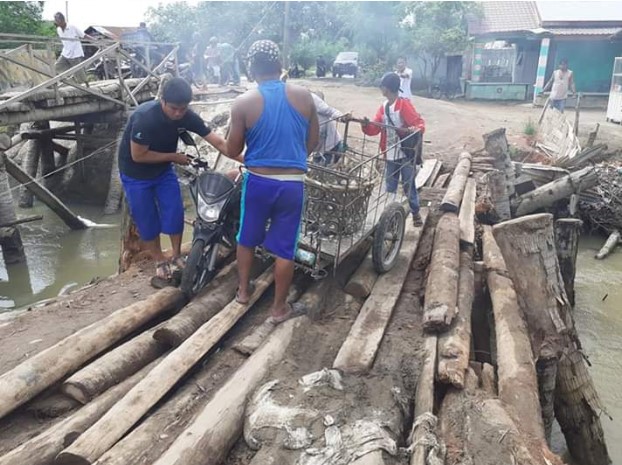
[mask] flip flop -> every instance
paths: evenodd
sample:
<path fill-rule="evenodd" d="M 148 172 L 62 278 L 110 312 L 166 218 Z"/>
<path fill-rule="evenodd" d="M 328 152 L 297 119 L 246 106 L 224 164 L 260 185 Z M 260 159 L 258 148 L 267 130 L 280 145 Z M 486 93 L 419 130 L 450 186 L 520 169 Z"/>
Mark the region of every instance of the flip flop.
<path fill-rule="evenodd" d="M 155 289 L 160 289 L 171 286 L 175 286 L 175 282 L 172 278 L 170 267 L 168 262 L 160 262 L 156 264 L 156 275 L 151 278 L 150 283 Z"/>
<path fill-rule="evenodd" d="M 307 310 L 306 306 L 300 302 L 296 302 L 294 303 L 288 303 L 290 310 L 288 313 L 281 317 L 277 318 L 271 316 L 265 321 L 269 321 L 275 326 L 284 322 L 290 319 L 298 317 L 306 314 Z"/>
<path fill-rule="evenodd" d="M 239 287 L 236 292 L 235 299 L 236 302 L 242 305 L 246 305 L 250 302 L 250 298 L 244 301 L 239 298 Z M 251 298 L 256 289 L 256 287 L 253 281 L 251 281 L 248 286 L 248 293 Z"/>

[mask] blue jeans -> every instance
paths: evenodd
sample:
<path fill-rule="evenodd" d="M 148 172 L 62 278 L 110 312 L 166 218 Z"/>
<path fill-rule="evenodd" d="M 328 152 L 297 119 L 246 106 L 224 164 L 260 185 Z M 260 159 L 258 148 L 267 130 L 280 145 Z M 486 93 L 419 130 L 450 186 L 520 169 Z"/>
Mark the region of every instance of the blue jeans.
<path fill-rule="evenodd" d="M 408 199 L 410 208 L 413 214 L 417 214 L 420 208 L 418 194 L 415 184 L 415 172 L 414 161 L 404 158 L 402 159 L 393 161 L 387 160 L 385 168 L 385 175 L 386 191 L 389 193 L 396 193 L 400 179 L 401 178 L 402 185 L 405 195 Z"/>
<path fill-rule="evenodd" d="M 558 110 L 562 113 L 564 113 L 564 111 L 566 100 L 564 99 L 555 100 L 551 99 L 550 103 L 552 108 L 556 108 Z"/>

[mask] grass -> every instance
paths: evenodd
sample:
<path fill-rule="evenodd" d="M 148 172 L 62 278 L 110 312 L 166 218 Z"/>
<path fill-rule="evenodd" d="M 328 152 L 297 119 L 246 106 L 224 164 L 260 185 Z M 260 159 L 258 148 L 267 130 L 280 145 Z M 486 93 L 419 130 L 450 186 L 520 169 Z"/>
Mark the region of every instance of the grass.
<path fill-rule="evenodd" d="M 523 130 L 524 134 L 528 136 L 533 136 L 537 133 L 537 129 L 534 123 L 531 118 L 525 123 Z"/>

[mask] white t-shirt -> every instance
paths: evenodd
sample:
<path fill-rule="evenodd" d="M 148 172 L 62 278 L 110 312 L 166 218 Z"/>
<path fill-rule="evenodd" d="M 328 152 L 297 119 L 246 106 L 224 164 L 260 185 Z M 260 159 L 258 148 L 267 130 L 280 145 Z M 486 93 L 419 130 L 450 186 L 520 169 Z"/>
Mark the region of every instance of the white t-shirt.
<path fill-rule="evenodd" d="M 64 57 L 70 59 L 84 57 L 84 54 L 81 42 L 78 40 L 62 40 L 63 46 L 61 54 Z M 58 35 L 61 39 L 65 38 L 70 39 L 80 39 L 84 38 L 85 34 L 75 26 L 67 24 L 64 32 L 61 27 L 57 27 L 57 31 Z"/>
<path fill-rule="evenodd" d="M 400 77 L 400 87 L 401 91 L 398 96 L 410 99 L 412 97 L 411 86 L 412 77 L 413 73 L 411 69 L 407 67 L 401 72 L 397 71 L 397 73 Z M 407 77 L 401 77 L 405 75 Z"/>
<path fill-rule="evenodd" d="M 387 140 L 387 151 L 386 156 L 387 160 L 392 161 L 399 160 L 405 158 L 405 155 L 401 149 L 400 139 L 396 130 L 390 128 L 386 128 Z M 383 124 L 387 125 L 393 125 L 394 127 L 401 128 L 404 126 L 399 110 L 396 111 L 396 106 L 397 100 L 393 104 L 389 106 L 389 110 L 391 119 L 391 123 L 385 112 Z M 386 110 L 387 101 L 382 105 Z"/>
<path fill-rule="evenodd" d="M 566 72 L 562 72 L 562 70 L 558 69 L 554 71 L 554 78 L 551 90 L 550 96 L 551 100 L 563 100 L 567 98 L 570 86 L 570 80 L 573 74 L 571 70 L 567 70 Z"/>
<path fill-rule="evenodd" d="M 315 151 L 320 152 L 329 151 L 341 142 L 342 139 L 338 131 L 334 119 L 344 115 L 338 110 L 330 106 L 316 94 L 311 93 L 315 105 L 318 117 L 318 121 L 320 126 L 320 134 L 318 146 L 316 147 Z"/>

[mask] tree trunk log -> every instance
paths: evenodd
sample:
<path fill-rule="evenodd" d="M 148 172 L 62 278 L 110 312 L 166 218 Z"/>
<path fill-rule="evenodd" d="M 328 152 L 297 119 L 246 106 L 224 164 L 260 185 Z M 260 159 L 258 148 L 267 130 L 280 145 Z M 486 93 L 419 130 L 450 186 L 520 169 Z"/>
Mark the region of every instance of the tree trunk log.
<path fill-rule="evenodd" d="M 366 257 L 360 266 L 348 282 L 344 289 L 345 292 L 359 299 L 366 299 L 370 295 L 375 284 L 378 278 L 378 273 L 375 271 L 370 253 Z"/>
<path fill-rule="evenodd" d="M 473 246 L 475 239 L 475 211 L 476 189 L 476 183 L 473 178 L 469 178 L 466 185 L 460 209 L 459 217 L 460 225 L 460 243 L 464 245 Z"/>
<path fill-rule="evenodd" d="M 66 447 L 93 424 L 150 371 L 157 362 L 154 362 L 117 385 L 111 388 L 88 404 L 77 411 L 61 422 L 55 424 L 46 430 L 0 458 L 0 465 L 46 465 L 51 464 L 58 453 Z"/>
<path fill-rule="evenodd" d="M 511 414 L 527 433 L 535 438 L 544 440 L 545 436 L 538 394 L 538 385 L 535 366 L 527 327 L 520 309 L 512 280 L 508 278 L 506 264 L 489 226 L 484 226 L 483 243 L 485 264 L 488 271 L 487 279 L 492 301 L 495 320 L 496 334 L 499 398 L 508 405 Z M 512 268 L 518 266 L 512 263 Z"/>
<path fill-rule="evenodd" d="M 33 178 L 37 176 L 40 154 L 35 140 L 27 140 L 20 150 L 22 158 L 21 164 L 24 171 Z M 32 208 L 34 197 L 32 192 L 23 186 L 20 189 L 20 194 L 18 202 L 19 207 L 24 208 Z"/>
<path fill-rule="evenodd" d="M 460 230 L 458 217 L 452 213 L 445 213 L 438 222 L 435 233 L 433 250 L 426 287 L 423 323 L 423 330 L 429 332 L 442 332 L 447 330 L 451 324 L 456 313 L 458 286 L 459 254 L 459 242 Z"/>
<path fill-rule="evenodd" d="M 0 376 L 0 417 L 2 417 L 78 368 L 122 338 L 139 328 L 157 316 L 180 307 L 184 302 L 183 293 L 175 288 L 168 288 L 157 292 L 143 301 L 138 302 L 117 311 L 107 317 L 88 326 L 69 336 L 53 346 L 35 355 L 11 370 Z"/>
<path fill-rule="evenodd" d="M 581 352 L 555 251 L 553 217 L 549 214 L 540 214 L 517 219 L 497 225 L 493 230 L 505 258 L 513 264 L 508 271 L 513 280 L 524 307 L 532 334 L 544 334 L 543 344 L 538 344 L 542 337 L 535 336 L 534 353 L 542 363 L 549 364 L 547 359 L 560 357 L 557 371 L 556 389 L 554 394 L 555 414 L 564 434 L 571 453 L 578 462 L 585 465 L 600 465 L 610 463 L 600 420 L 602 407 Z M 552 396 L 547 393 L 542 400 L 550 402 Z M 541 389 L 550 391 L 550 382 Z M 551 411 L 548 403 L 542 410 Z M 549 377 L 552 369 L 548 369 Z"/>
<path fill-rule="evenodd" d="M 157 327 L 149 330 L 139 335 L 97 359 L 73 375 L 64 382 L 61 389 L 64 394 L 83 404 L 87 403 L 110 387 L 120 382 L 157 358 L 165 352 L 165 347 L 152 337 Z"/>
<path fill-rule="evenodd" d="M 274 365 L 280 362 L 285 354 L 294 334 L 294 329 L 298 334 L 309 321 L 306 317 L 301 317 L 282 323 L 272 334 L 263 346 L 256 351 L 214 396 L 206 405 L 193 422 L 178 438 L 154 465 L 219 465 L 226 456 L 243 429 L 246 400 Z"/>
<path fill-rule="evenodd" d="M 162 344 L 169 347 L 178 347 L 203 325 L 222 310 L 227 304 L 233 300 L 238 286 L 237 273 L 237 262 L 233 262 L 222 269 L 205 291 L 182 310 L 158 328 L 153 337 Z"/>
<path fill-rule="evenodd" d="M 410 445 L 413 450 L 410 460 L 410 465 L 427 465 L 426 458 L 430 449 L 431 445 L 425 438 L 429 434 L 434 434 L 434 429 L 435 425 L 430 425 L 429 422 L 425 422 L 424 418 L 428 417 L 432 418 L 434 413 L 434 385 L 435 371 L 437 356 L 437 335 L 426 335 L 424 341 L 424 348 L 425 352 L 420 375 L 417 381 L 417 386 L 415 396 L 415 404 L 413 428 L 410 435 Z"/>
<path fill-rule="evenodd" d="M 123 188 L 121 182 L 117 156 L 113 156 L 112 166 L 110 176 L 110 181 L 109 188 L 104 210 L 104 215 L 109 215 L 117 213 L 121 206 L 121 202 L 123 198 Z"/>
<path fill-rule="evenodd" d="M 442 211 L 457 213 L 460 207 L 471 165 L 471 155 L 467 152 L 462 152 L 459 157 L 458 163 L 454 171 L 447 190 L 440 207 Z"/>
<path fill-rule="evenodd" d="M 26 260 L 19 228 L 11 227 L 6 228 L 0 228 L 0 246 L 2 249 L 3 258 L 6 265 L 16 264 Z M 9 224 L 17 221 L 13 197 L 7 174 L 6 165 L 4 160 L 7 160 L 6 154 L 0 151 L 0 224 Z"/>
<path fill-rule="evenodd" d="M 619 230 L 615 230 L 613 233 L 612 232 L 603 246 L 600 250 L 595 256 L 595 258 L 600 260 L 606 258 L 609 254 L 613 252 L 617 245 L 619 244 L 621 235 Z"/>
<path fill-rule="evenodd" d="M 73 465 L 92 464 L 98 459 L 120 439 L 205 355 L 212 349 L 215 345 L 255 303 L 273 282 L 273 268 L 272 266 L 256 281 L 256 289 L 248 305 L 243 305 L 233 301 L 200 328 L 183 343 L 173 351 L 152 371 L 107 413 L 72 445 L 58 455 L 56 465 Z"/>
<path fill-rule="evenodd" d="M 573 194 L 577 193 L 595 186 L 599 180 L 597 171 L 592 167 L 585 168 L 553 181 L 540 187 L 517 198 L 514 204 L 515 216 L 522 216 L 543 208 L 550 207 L 556 202 L 562 199 L 568 198 Z"/>
<path fill-rule="evenodd" d="M 394 268 L 388 272 L 380 276 L 371 294 L 364 304 L 348 335 L 334 361 L 333 367 L 348 373 L 364 372 L 370 369 L 374 360 L 404 283 L 420 240 L 423 228 L 415 228 L 409 222 L 406 227 L 406 232 L 398 260 Z M 421 214 L 424 224 L 427 219 L 428 209 L 422 209 Z"/>
<path fill-rule="evenodd" d="M 119 273 L 121 273 L 128 270 L 136 258 L 137 255 L 144 249 L 137 229 L 131 217 L 127 203 L 127 201 L 122 201 L 121 238 L 121 243 L 119 261 Z"/>
<path fill-rule="evenodd" d="M 482 389 L 487 392 L 493 397 L 498 397 L 497 387 L 496 376 L 494 368 L 491 364 L 483 363 L 482 366 L 481 379 Z"/>
<path fill-rule="evenodd" d="M 511 217 L 511 210 L 510 199 L 508 195 L 507 182 L 505 175 L 502 171 L 496 170 L 486 174 L 486 179 L 488 183 L 490 196 L 496 218 L 495 222 L 509 220 Z"/>
<path fill-rule="evenodd" d="M 561 273 L 566 293 L 570 304 L 574 307 L 575 299 L 575 293 L 574 286 L 576 271 L 576 261 L 577 257 L 580 232 L 581 234 L 582 221 L 578 219 L 569 218 L 567 219 L 560 219 L 555 222 L 555 235 L 557 255 Z"/>
<path fill-rule="evenodd" d="M 496 160 L 494 163 L 495 168 L 503 172 L 505 180 L 505 197 L 511 199 L 515 193 L 514 187 L 515 173 L 514 167 L 510 155 L 508 142 L 506 136 L 506 132 L 505 128 L 501 128 L 484 135 L 485 149 L 488 154 Z"/>
<path fill-rule="evenodd" d="M 458 315 L 449 331 L 439 336 L 438 345 L 438 378 L 442 383 L 451 384 L 460 389 L 464 388 L 464 379 L 469 363 L 471 344 L 471 315 L 474 296 L 474 278 L 472 252 L 461 252 L 460 257 L 459 282 L 458 289 Z"/>

